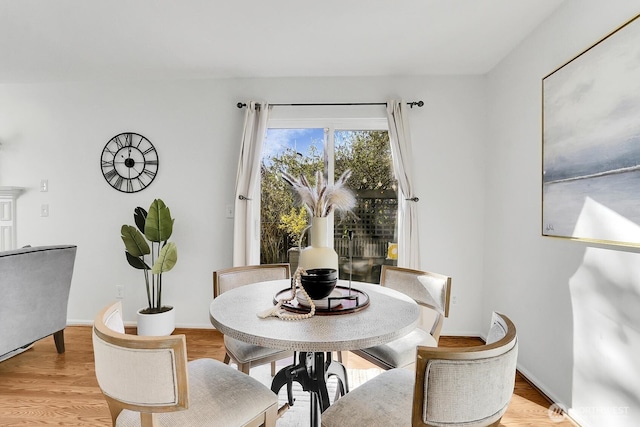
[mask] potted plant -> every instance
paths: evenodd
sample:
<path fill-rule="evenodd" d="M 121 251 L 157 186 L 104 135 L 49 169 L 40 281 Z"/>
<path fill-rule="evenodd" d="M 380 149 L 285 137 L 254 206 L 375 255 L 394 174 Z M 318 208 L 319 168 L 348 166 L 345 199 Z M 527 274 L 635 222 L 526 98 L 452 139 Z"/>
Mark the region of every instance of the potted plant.
<path fill-rule="evenodd" d="M 125 225 L 121 226 L 121 237 L 124 243 L 127 261 L 132 267 L 143 271 L 146 287 L 148 307 L 138 310 L 138 335 L 169 335 L 173 332 L 175 325 L 175 315 L 173 307 L 162 305 L 162 285 L 163 273 L 170 271 L 175 265 L 177 261 L 177 249 L 175 243 L 168 241 L 172 233 L 174 220 L 171 216 L 169 209 L 161 199 L 155 199 L 147 212 L 141 207 L 134 208 L 134 221 L 137 226 Z"/>

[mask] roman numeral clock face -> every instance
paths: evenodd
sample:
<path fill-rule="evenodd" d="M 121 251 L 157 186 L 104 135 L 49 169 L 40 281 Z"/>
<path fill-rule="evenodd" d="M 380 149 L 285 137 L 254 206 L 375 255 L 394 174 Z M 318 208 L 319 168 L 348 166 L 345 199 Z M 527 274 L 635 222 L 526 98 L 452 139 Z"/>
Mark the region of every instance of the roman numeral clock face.
<path fill-rule="evenodd" d="M 136 133 L 121 133 L 108 141 L 103 150 L 101 158 L 101 167 L 104 178 L 112 187 L 121 192 L 132 193 L 140 191 L 149 186 L 156 176 L 159 164 L 157 151 L 150 141 L 143 136 Z"/>

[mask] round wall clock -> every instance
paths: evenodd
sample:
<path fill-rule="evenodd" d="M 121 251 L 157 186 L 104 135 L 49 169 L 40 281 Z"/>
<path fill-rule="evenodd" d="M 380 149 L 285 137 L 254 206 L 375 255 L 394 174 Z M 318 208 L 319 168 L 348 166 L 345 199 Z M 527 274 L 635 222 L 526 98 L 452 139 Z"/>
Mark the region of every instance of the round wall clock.
<path fill-rule="evenodd" d="M 121 192 L 132 193 L 140 191 L 149 186 L 156 176 L 159 164 L 157 151 L 151 142 L 143 136 L 136 133 L 128 132 L 116 135 L 108 141 L 103 150 L 101 158 L 101 167 L 104 178 L 112 187 Z"/>

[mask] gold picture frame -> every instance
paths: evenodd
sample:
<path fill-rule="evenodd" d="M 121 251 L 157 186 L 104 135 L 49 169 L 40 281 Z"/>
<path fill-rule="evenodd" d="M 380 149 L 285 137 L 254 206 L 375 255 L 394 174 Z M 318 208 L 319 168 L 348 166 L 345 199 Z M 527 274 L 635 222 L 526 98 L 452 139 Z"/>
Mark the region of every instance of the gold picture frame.
<path fill-rule="evenodd" d="M 640 246 L 640 20 L 638 15 L 542 79 L 542 235 L 617 245 Z"/>

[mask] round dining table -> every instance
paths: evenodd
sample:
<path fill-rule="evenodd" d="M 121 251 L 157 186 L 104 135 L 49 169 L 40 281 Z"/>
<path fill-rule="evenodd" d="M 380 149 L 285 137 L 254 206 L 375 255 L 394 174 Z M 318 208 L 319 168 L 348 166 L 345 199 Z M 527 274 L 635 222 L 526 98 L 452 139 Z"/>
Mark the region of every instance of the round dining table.
<path fill-rule="evenodd" d="M 320 414 L 330 405 L 326 388 L 326 379 L 331 375 L 337 375 L 344 392 L 348 392 L 346 381 L 346 371 L 343 366 L 331 358 L 331 352 L 362 349 L 386 343 L 406 335 L 417 327 L 420 312 L 419 307 L 413 299 L 399 292 L 379 285 L 359 282 L 351 282 L 351 292 L 366 296 L 361 307 L 334 313 L 318 313 L 310 318 L 298 320 L 286 320 L 275 317 L 260 318 L 259 314 L 274 306 L 276 299 L 291 294 L 283 291 L 292 287 L 289 279 L 253 283 L 224 292 L 210 303 L 210 319 L 213 326 L 224 334 L 247 343 L 272 348 L 299 352 L 299 361 L 279 371 L 273 379 L 272 389 L 276 394 L 285 384 L 290 392 L 292 380 L 300 383 L 305 391 L 310 391 L 312 400 L 311 415 L 311 425 L 319 425 Z M 337 288 L 346 294 L 349 286 L 349 281 L 339 280 Z M 289 394 L 289 404 L 294 403 Z"/>

